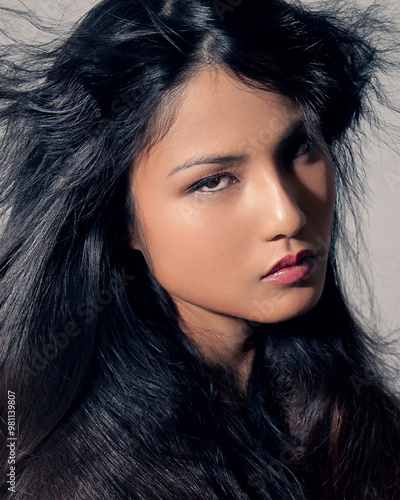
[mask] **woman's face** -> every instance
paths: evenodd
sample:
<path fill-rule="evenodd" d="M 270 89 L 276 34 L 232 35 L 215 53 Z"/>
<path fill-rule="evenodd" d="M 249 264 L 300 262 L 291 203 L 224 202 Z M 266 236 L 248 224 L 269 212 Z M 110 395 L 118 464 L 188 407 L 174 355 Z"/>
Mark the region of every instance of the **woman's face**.
<path fill-rule="evenodd" d="M 134 168 L 132 179 L 132 196 L 150 260 L 148 264 L 154 276 L 173 298 L 184 322 L 194 328 L 227 331 L 248 328 L 252 321 L 266 323 L 283 321 L 305 313 L 318 303 L 324 283 L 334 202 L 334 171 L 329 157 L 320 144 L 310 148 L 307 144 L 307 132 L 302 122 L 302 111 L 288 98 L 275 93 L 252 89 L 233 79 L 224 70 L 208 67 L 198 72 L 185 87 L 175 119 L 167 134 Z M 264 278 L 277 262 L 289 255 L 295 256 L 304 249 L 312 251 L 315 256 L 302 266 L 291 267 Z M 137 241 L 133 239 L 132 247 L 142 249 Z"/>

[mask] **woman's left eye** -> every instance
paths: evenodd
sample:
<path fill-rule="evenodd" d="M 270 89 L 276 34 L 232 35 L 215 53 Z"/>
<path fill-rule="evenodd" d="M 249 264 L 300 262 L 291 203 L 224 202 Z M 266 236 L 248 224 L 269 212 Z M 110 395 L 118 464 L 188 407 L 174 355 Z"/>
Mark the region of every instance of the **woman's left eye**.
<path fill-rule="evenodd" d="M 220 173 L 205 178 L 197 182 L 189 188 L 188 192 L 198 192 L 207 193 L 219 191 L 225 189 L 231 185 L 237 182 L 237 178 L 227 173 Z"/>
<path fill-rule="evenodd" d="M 315 152 L 316 143 L 312 138 L 308 137 L 294 144 L 287 153 L 288 158 L 293 160 L 300 157 L 305 156 L 312 157 Z"/>
<path fill-rule="evenodd" d="M 309 153 L 309 149 L 310 150 L 308 142 L 303 142 L 298 145 L 295 155 L 295 157 L 302 156 Z"/>

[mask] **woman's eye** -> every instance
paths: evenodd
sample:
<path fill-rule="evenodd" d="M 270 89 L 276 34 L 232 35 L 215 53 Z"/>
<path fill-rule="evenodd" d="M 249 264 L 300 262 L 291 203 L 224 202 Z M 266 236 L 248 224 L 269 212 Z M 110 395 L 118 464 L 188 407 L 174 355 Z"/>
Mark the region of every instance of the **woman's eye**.
<path fill-rule="evenodd" d="M 309 144 L 306 142 L 302 142 L 304 143 L 299 144 L 297 150 L 295 154 L 295 157 L 302 156 L 309 153 Z"/>
<path fill-rule="evenodd" d="M 295 144 L 293 148 L 290 148 L 288 156 L 291 159 L 295 159 L 299 157 L 305 156 L 312 157 L 315 151 L 315 147 L 316 145 L 314 141 L 310 138 L 306 138 L 302 140 Z"/>
<path fill-rule="evenodd" d="M 282 151 L 282 158 L 283 164 L 288 165 L 292 165 L 295 161 L 308 162 L 312 160 L 316 151 L 317 141 L 312 138 L 307 136 L 294 141 L 289 145 Z"/>
<path fill-rule="evenodd" d="M 192 186 L 189 189 L 190 192 L 202 192 L 206 193 L 210 192 L 214 192 L 222 190 L 237 182 L 236 178 L 229 174 L 223 173 L 215 175 L 203 179 Z"/>

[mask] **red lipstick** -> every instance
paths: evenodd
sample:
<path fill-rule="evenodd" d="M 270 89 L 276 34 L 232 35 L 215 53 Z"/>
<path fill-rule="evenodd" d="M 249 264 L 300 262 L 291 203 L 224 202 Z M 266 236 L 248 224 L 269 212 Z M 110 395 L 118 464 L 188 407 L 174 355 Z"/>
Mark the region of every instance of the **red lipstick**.
<path fill-rule="evenodd" d="M 262 279 L 264 281 L 269 281 L 278 284 L 288 284 L 296 282 L 306 278 L 311 274 L 315 266 L 315 254 L 310 250 L 303 250 L 298 252 L 296 256 L 288 255 L 277 262 L 267 273 Z"/>

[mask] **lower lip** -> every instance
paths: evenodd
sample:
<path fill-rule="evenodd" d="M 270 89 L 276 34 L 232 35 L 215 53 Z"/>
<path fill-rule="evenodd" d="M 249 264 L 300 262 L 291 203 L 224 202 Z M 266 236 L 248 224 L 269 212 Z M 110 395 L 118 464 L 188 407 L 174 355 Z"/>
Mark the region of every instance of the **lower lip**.
<path fill-rule="evenodd" d="M 279 270 L 274 273 L 262 278 L 262 281 L 267 281 L 272 282 L 278 284 L 289 284 L 297 282 L 305 279 L 310 275 L 314 268 L 315 264 L 315 257 L 311 257 L 306 259 L 301 263 L 297 265 L 283 268 Z"/>

